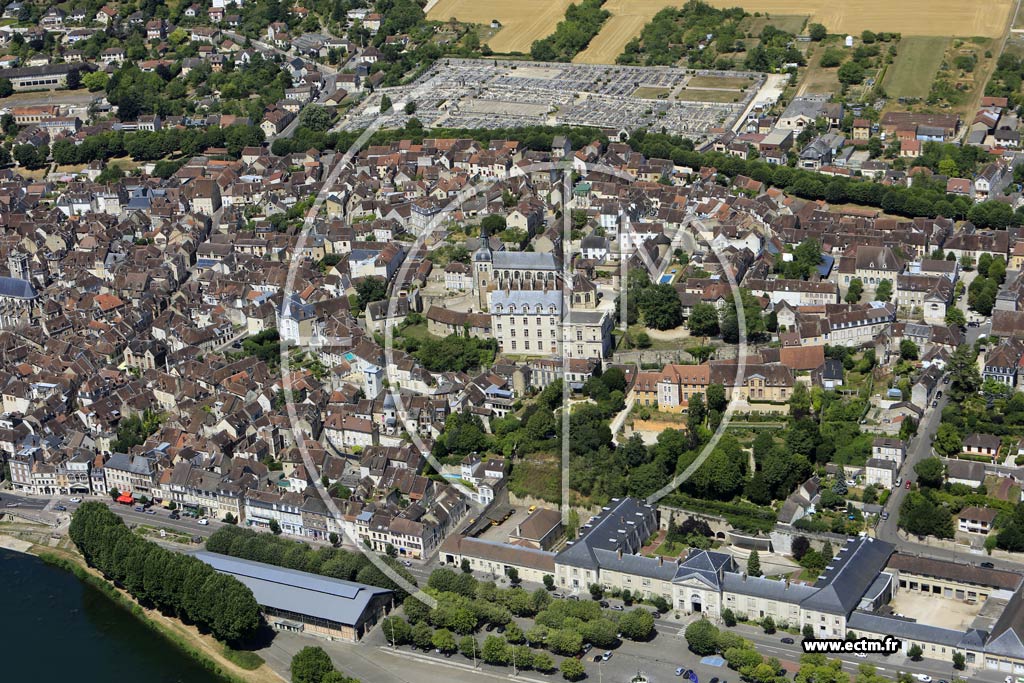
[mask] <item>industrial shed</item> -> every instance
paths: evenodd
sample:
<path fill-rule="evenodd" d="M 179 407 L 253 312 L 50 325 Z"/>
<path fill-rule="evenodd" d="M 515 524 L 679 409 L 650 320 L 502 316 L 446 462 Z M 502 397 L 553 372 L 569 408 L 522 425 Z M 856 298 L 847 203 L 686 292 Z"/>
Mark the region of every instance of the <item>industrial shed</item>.
<path fill-rule="evenodd" d="M 219 572 L 233 576 L 250 589 L 270 624 L 280 630 L 299 631 L 331 639 L 357 641 L 389 610 L 393 602 L 393 593 L 385 589 L 200 550 L 195 556 Z"/>

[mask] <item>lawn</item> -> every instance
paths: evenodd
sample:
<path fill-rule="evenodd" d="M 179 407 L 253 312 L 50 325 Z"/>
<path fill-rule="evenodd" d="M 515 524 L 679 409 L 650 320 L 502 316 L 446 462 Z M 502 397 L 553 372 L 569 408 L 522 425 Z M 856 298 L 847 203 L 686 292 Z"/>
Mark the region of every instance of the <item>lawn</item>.
<path fill-rule="evenodd" d="M 687 87 L 700 89 L 704 88 L 717 89 L 745 90 L 753 84 L 753 80 L 749 78 L 726 77 L 712 76 L 693 76 L 687 83 Z"/>
<path fill-rule="evenodd" d="M 672 89 L 661 87 L 640 87 L 631 94 L 631 97 L 642 99 L 666 99 L 670 93 Z"/>
<path fill-rule="evenodd" d="M 713 103 L 739 103 L 743 99 L 745 94 L 741 91 L 731 90 L 714 90 L 691 88 L 685 88 L 681 90 L 677 99 L 685 101 L 710 102 Z"/>
<path fill-rule="evenodd" d="M 923 98 L 927 97 L 934 77 L 943 59 L 944 54 L 950 42 L 950 38 L 935 36 L 910 36 L 902 39 L 898 46 L 897 57 L 887 71 L 883 86 L 889 96 L 894 97 Z"/>
<path fill-rule="evenodd" d="M 676 543 L 666 540 L 659 545 L 654 551 L 654 555 L 674 558 L 682 555 L 687 550 L 687 546 L 682 543 Z"/>

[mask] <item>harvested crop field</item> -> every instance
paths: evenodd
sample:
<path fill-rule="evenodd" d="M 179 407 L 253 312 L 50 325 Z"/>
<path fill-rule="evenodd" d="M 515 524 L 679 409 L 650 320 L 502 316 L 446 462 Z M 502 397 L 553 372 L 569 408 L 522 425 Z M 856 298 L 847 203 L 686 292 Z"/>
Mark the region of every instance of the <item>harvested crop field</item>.
<path fill-rule="evenodd" d="M 1007 27 L 1014 0 L 994 0 L 989 3 L 965 3 L 954 0 L 850 0 L 841 3 L 821 0 L 710 0 L 710 4 L 720 7 L 740 6 L 751 13 L 758 11 L 773 14 L 811 14 L 811 22 L 821 23 L 832 33 L 858 34 L 864 30 L 898 32 L 905 36 L 918 35 L 947 36 L 1001 36 Z"/>
<path fill-rule="evenodd" d="M 923 98 L 927 97 L 932 83 L 950 42 L 949 38 L 934 36 L 910 36 L 901 40 L 898 47 L 897 57 L 887 71 L 883 86 L 889 95 L 895 97 L 904 97 Z"/>
<path fill-rule="evenodd" d="M 492 20 L 501 21 L 502 27 L 487 43 L 493 51 L 500 53 L 517 52 L 528 53 L 533 42 L 553 33 L 557 24 L 564 18 L 565 11 L 572 0 L 518 0 L 514 3 L 495 0 L 440 0 L 428 11 L 428 19 L 436 21 L 446 21 L 453 17 L 461 21 L 489 25 Z"/>
<path fill-rule="evenodd" d="M 630 14 L 621 14 L 613 7 L 623 4 L 618 0 L 609 0 L 603 7 L 613 12 L 612 16 L 606 21 L 601 30 L 591 41 L 587 49 L 577 54 L 573 61 L 577 63 L 592 64 L 614 64 L 628 42 L 639 35 L 645 24 L 649 21 L 653 14 L 637 13 L 631 4 Z"/>

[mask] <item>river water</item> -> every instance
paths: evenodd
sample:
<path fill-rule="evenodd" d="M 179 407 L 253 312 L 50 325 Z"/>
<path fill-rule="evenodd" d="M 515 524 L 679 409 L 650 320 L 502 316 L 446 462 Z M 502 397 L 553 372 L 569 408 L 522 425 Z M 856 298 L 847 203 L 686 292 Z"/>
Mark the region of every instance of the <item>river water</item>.
<path fill-rule="evenodd" d="M 72 574 L 44 563 L 36 557 L 0 548 L 0 650 L 3 654 L 1 680 L 22 683 L 112 683 L 123 681 L 141 681 L 147 683 L 218 683 L 222 682 L 96 589 L 82 583 Z"/>

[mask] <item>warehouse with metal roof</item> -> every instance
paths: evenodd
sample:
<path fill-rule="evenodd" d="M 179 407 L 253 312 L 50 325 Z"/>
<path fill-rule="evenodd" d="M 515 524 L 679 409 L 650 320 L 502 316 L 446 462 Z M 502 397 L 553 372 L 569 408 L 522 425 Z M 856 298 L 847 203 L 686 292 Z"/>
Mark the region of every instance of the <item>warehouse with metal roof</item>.
<path fill-rule="evenodd" d="M 262 609 L 269 623 L 276 629 L 298 631 L 331 639 L 358 641 L 393 605 L 393 593 L 385 589 L 200 550 L 195 556 L 219 572 L 233 576 L 249 588 Z"/>

